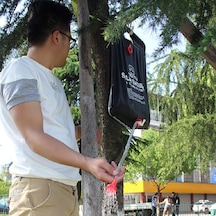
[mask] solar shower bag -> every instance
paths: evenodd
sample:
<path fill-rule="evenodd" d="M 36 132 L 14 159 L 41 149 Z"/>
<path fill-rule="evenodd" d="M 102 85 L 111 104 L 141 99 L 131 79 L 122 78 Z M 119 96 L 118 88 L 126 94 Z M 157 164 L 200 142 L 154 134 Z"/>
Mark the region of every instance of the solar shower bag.
<path fill-rule="evenodd" d="M 146 120 L 142 128 L 148 129 L 150 118 L 150 114 L 148 100 L 146 80 L 146 69 L 145 50 L 145 46 L 143 42 L 134 34 L 130 37 L 133 39 L 133 43 L 129 40 L 125 39 L 124 34 L 117 43 L 112 44 L 111 51 L 111 82 L 110 95 L 109 99 L 108 108 L 109 114 L 121 123 L 131 128 L 133 127 L 133 125 L 137 118 L 145 119 Z"/>

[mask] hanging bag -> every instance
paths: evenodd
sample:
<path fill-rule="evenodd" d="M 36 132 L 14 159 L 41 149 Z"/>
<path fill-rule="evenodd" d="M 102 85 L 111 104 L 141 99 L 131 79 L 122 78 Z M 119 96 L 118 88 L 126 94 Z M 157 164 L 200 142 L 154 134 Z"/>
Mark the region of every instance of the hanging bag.
<path fill-rule="evenodd" d="M 109 100 L 108 105 L 108 111 L 111 116 L 121 123 L 131 128 L 138 117 L 145 120 L 143 127 L 144 128 L 148 129 L 150 118 L 146 80 L 146 70 L 145 49 L 145 45 L 134 33 L 131 37 L 132 41 L 126 38 L 124 33 L 118 42 L 112 44 L 111 51 L 111 84 Z"/>

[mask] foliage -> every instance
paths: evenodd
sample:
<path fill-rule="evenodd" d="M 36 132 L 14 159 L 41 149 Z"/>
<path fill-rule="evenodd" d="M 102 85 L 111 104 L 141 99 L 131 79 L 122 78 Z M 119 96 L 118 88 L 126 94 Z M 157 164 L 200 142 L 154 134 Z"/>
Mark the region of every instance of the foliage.
<path fill-rule="evenodd" d="M 143 135 L 144 138 L 149 141 L 150 145 L 146 146 L 142 145 L 138 145 L 131 151 L 129 156 L 130 162 L 126 167 L 127 170 L 126 175 L 126 180 L 134 180 L 141 177 L 144 179 L 154 181 L 158 185 L 165 185 L 170 179 L 174 179 L 178 174 L 173 166 L 167 166 L 167 148 L 164 143 L 160 142 L 163 132 L 157 131 L 152 129 L 148 129 L 150 130 L 145 131 Z"/>
<path fill-rule="evenodd" d="M 0 194 L 3 195 L 9 194 L 9 190 L 11 183 L 7 181 L 0 180 Z"/>
<path fill-rule="evenodd" d="M 209 165 L 209 161 L 213 160 L 214 158 L 216 146 L 215 142 L 216 134 L 216 115 L 207 114 L 203 115 L 199 114 L 187 119 L 182 119 L 177 122 L 169 127 L 168 127 L 166 131 L 161 138 L 161 143 L 165 143 L 164 144 L 168 150 L 167 153 L 167 158 L 169 158 L 168 165 L 170 162 L 170 166 L 175 166 L 177 173 L 185 172 L 189 172 L 197 168 L 204 170 Z M 190 152 L 193 151 L 193 153 Z"/>
<path fill-rule="evenodd" d="M 156 131 L 152 129 L 148 129 L 150 130 L 145 131 L 143 137 L 142 135 L 142 139 L 148 140 L 147 141 L 149 145 L 148 146 L 140 144 L 136 144 L 132 146 L 130 153 L 129 151 L 128 161 L 126 165 L 126 170 L 127 170 L 125 178 L 128 180 L 136 179 L 140 177 L 144 177 L 143 174 L 147 174 L 147 167 L 150 167 L 149 164 L 150 161 L 148 160 L 151 155 L 150 148 L 153 152 L 153 148 L 152 147 L 155 142 L 156 144 L 159 139 L 159 131 Z M 151 170 L 153 170 L 153 167 L 151 167 Z M 155 175 L 152 175 L 153 179 Z"/>
<path fill-rule="evenodd" d="M 215 85 L 216 79 L 215 72 L 213 68 L 207 63 L 200 58 L 195 58 L 188 49 L 185 53 L 176 50 L 172 50 L 170 54 L 164 59 L 165 60 L 156 66 L 148 81 L 149 89 L 149 94 L 154 97 L 149 97 L 152 106 L 155 109 L 162 112 L 163 116 L 163 121 L 167 123 L 167 124 L 171 124 L 182 118 L 189 118 L 194 115 L 199 114 L 203 114 L 208 113 L 213 114 L 216 110 L 216 96 L 215 98 L 216 89 Z"/>
<path fill-rule="evenodd" d="M 81 123 L 81 112 L 80 107 L 79 107 L 71 106 L 73 107 L 69 107 L 71 108 L 71 112 L 73 117 L 74 123 L 76 125 L 80 125 Z"/>
<path fill-rule="evenodd" d="M 159 33 L 161 40 L 160 46 L 156 51 L 155 55 L 160 52 L 166 48 L 178 43 L 179 39 L 178 29 L 184 21 L 187 16 L 193 21 L 195 25 L 206 37 L 201 42 L 199 47 L 202 47 L 199 53 L 203 51 L 204 47 L 215 41 L 214 40 L 214 33 L 216 30 L 215 24 L 216 2 L 213 0 L 209 0 L 205 1 L 197 0 L 195 4 L 193 0 L 187 0 L 182 1 L 174 0 L 168 2 L 165 0 L 156 0 L 152 1 L 144 0 L 121 0 L 117 2 L 111 0 L 112 10 L 111 9 L 112 14 L 111 18 L 107 22 L 107 26 L 104 31 L 104 35 L 106 40 L 110 42 L 116 41 L 119 37 L 128 27 L 132 28 L 131 24 L 135 19 L 139 18 L 141 26 L 147 23 L 151 29 L 154 29 L 161 32 Z M 194 41 L 196 41 L 196 35 L 194 35 Z"/>

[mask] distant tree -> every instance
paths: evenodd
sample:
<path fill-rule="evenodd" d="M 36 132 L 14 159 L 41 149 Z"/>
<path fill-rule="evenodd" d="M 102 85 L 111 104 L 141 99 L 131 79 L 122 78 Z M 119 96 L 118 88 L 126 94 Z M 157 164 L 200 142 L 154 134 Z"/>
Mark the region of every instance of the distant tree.
<path fill-rule="evenodd" d="M 182 118 L 189 118 L 194 115 L 199 114 L 205 114 L 207 113 L 212 114 L 216 112 L 216 88 L 215 86 L 216 78 L 214 69 L 207 63 L 200 58 L 193 56 L 190 49 L 187 49 L 186 52 L 181 52 L 177 50 L 172 50 L 169 55 L 166 56 L 161 63 L 157 64 L 148 79 L 148 86 L 150 103 L 154 109 L 161 112 L 163 116 L 162 122 L 163 120 L 167 124 L 171 124 Z"/>
<path fill-rule="evenodd" d="M 216 145 L 215 141 L 216 135 L 216 114 L 209 114 L 201 115 L 203 114 L 198 114 L 190 118 L 180 120 L 174 124 L 167 128 L 166 132 L 161 137 L 161 143 L 165 143 L 164 144 L 168 150 L 167 153 L 167 158 L 169 158 L 168 165 L 172 165 L 175 166 L 176 172 L 180 174 L 182 172 L 189 172 L 197 168 L 204 170 L 209 166 L 209 161 L 215 161 L 214 157 L 216 152 Z M 193 153 L 190 152 L 193 151 Z"/>
<path fill-rule="evenodd" d="M 9 190 L 11 183 L 7 181 L 7 182 L 2 180 L 1 178 L 0 181 L 0 196 L 3 195 L 8 195 L 9 194 Z"/>
<path fill-rule="evenodd" d="M 10 179 L 9 168 L 11 164 L 6 164 L 2 166 L 2 171 L 0 175 L 0 196 L 3 195 L 7 195 L 9 194 L 9 190 L 11 183 L 9 180 Z"/>
<path fill-rule="evenodd" d="M 168 182 L 178 176 L 180 171 L 176 171 L 176 167 L 169 163 L 168 150 L 166 144 L 161 142 L 161 138 L 164 132 L 152 129 L 149 129 L 143 133 L 142 137 L 147 141 L 148 145 L 139 144 L 135 144 L 132 149 L 130 153 L 129 158 L 126 165 L 127 172 L 126 173 L 126 180 L 133 180 L 137 179 L 141 177 L 144 179 L 153 181 L 155 183 L 156 189 L 160 191 Z"/>

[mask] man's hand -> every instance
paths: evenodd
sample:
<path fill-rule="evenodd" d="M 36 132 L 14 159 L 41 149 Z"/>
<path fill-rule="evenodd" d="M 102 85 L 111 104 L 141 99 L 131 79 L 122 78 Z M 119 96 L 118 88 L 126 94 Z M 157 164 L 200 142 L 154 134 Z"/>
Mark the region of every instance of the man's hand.
<path fill-rule="evenodd" d="M 111 183 L 114 179 L 118 182 L 122 181 L 124 176 L 124 173 L 125 171 L 123 166 L 120 170 L 117 170 L 117 166 L 115 162 L 111 162 L 111 164 L 106 161 L 106 159 L 102 158 L 89 158 L 88 168 L 87 172 L 88 171 L 93 174 L 96 178 L 103 182 Z"/>

